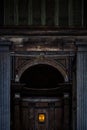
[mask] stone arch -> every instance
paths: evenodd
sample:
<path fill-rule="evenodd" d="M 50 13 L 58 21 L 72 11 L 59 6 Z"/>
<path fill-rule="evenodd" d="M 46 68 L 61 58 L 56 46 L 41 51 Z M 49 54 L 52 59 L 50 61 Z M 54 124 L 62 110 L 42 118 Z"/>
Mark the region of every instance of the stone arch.
<path fill-rule="evenodd" d="M 44 64 L 49 65 L 55 68 L 61 73 L 64 78 L 64 81 L 67 82 L 68 82 L 68 76 L 66 70 L 63 65 L 59 63 L 54 60 L 44 59 L 45 58 L 41 59 L 35 59 L 27 62 L 26 65 L 24 65 L 19 71 L 18 73 L 19 81 L 21 77 L 25 70 L 27 70 L 29 67 L 34 66 L 40 64 Z"/>

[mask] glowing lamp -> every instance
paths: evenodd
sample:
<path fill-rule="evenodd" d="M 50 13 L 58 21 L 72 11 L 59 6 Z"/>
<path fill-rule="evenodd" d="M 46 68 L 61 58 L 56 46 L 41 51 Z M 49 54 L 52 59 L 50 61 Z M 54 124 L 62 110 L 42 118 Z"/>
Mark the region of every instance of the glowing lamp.
<path fill-rule="evenodd" d="M 38 119 L 40 123 L 44 123 L 45 121 L 45 117 L 46 119 L 45 114 L 39 114 Z"/>

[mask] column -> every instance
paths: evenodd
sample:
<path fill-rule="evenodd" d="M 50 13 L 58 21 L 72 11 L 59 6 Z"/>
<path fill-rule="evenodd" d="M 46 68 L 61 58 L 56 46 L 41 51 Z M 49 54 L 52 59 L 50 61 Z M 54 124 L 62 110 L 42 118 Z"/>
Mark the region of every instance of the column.
<path fill-rule="evenodd" d="M 18 25 L 19 23 L 19 17 L 18 4 L 18 0 L 14 0 L 14 25 Z"/>
<path fill-rule="evenodd" d="M 59 24 L 59 0 L 55 0 L 55 12 L 54 17 L 55 25 L 58 26 Z"/>
<path fill-rule="evenodd" d="M 81 42 L 83 43 L 79 42 L 77 44 L 78 48 L 77 57 L 77 130 L 87 130 L 87 43 Z"/>
<path fill-rule="evenodd" d="M 82 0 L 82 27 L 84 27 L 84 0 Z"/>
<path fill-rule="evenodd" d="M 28 25 L 32 25 L 33 23 L 33 21 L 32 14 L 33 16 L 32 12 L 32 8 L 33 10 L 32 5 L 32 0 L 29 0 L 28 3 Z"/>
<path fill-rule="evenodd" d="M 41 25 L 45 25 L 46 23 L 46 1 L 45 0 L 41 0 Z"/>
<path fill-rule="evenodd" d="M 7 42 L 0 41 L 0 130 L 10 130 L 10 59 L 9 46 L 10 44 L 11 43 Z"/>
<path fill-rule="evenodd" d="M 73 26 L 73 0 L 69 0 L 68 7 L 68 22 L 69 26 Z"/>
<path fill-rule="evenodd" d="M 4 0 L 4 25 L 9 25 L 10 23 L 10 0 L 6 1 L 8 0 Z"/>

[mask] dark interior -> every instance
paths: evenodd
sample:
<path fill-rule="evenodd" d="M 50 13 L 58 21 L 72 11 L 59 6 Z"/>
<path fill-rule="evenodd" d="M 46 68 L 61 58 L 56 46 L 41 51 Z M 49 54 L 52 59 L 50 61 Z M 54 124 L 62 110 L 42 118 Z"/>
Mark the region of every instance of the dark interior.
<path fill-rule="evenodd" d="M 49 65 L 41 64 L 37 65 L 35 65 L 29 68 L 23 73 L 21 77 L 20 82 L 25 84 L 26 87 L 33 88 L 41 89 L 42 88 L 53 88 L 58 87 L 59 84 L 64 82 L 64 79 L 60 72 L 55 68 Z"/>

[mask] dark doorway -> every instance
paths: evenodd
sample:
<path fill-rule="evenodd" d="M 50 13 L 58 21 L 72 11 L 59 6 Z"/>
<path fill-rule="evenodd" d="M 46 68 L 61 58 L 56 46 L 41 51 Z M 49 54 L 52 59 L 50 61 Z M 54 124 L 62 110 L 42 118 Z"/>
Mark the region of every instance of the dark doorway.
<path fill-rule="evenodd" d="M 64 79 L 64 78 L 60 72 L 55 68 L 49 65 L 43 64 L 39 64 L 28 68 L 22 75 L 20 79 L 20 83 L 16 87 L 17 89 L 15 90 L 14 115 L 14 130 L 64 130 L 69 130 L 70 128 L 70 123 L 71 119 L 70 115 L 71 109 L 71 91 L 70 86 L 65 84 Z"/>

